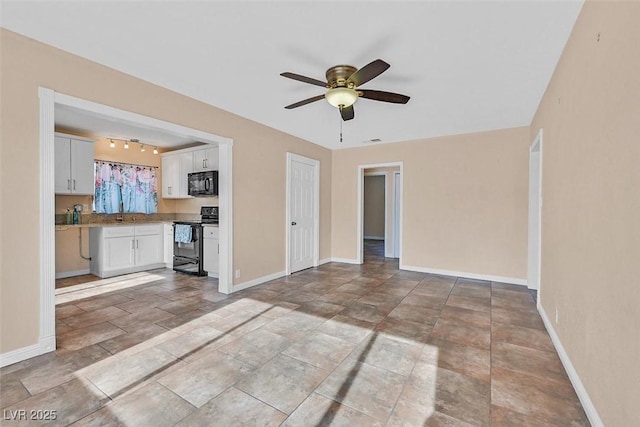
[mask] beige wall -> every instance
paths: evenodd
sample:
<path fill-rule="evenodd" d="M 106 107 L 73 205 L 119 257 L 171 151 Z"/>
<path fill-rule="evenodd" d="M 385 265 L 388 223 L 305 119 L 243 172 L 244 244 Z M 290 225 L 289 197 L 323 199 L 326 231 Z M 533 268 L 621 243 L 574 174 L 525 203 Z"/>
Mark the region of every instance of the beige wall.
<path fill-rule="evenodd" d="M 0 273 L 0 354 L 37 343 L 39 330 L 39 270 L 37 260 L 24 253 L 37 254 L 39 243 L 39 177 L 36 167 L 39 156 L 39 113 L 38 86 L 46 87 L 62 93 L 228 137 L 234 138 L 233 159 L 234 269 L 241 269 L 241 282 L 283 271 L 285 267 L 285 166 L 287 151 L 318 159 L 321 163 L 320 258 L 330 257 L 331 221 L 331 151 L 318 146 L 92 62 L 39 43 L 3 29 L 0 33 L 0 56 L 2 60 L 0 73 L 2 127 L 0 131 L 1 145 L 0 181 L 2 185 L 0 206 L 14 208 L 3 209 L 0 225 L 2 269 Z M 6 185 L 19 176 L 19 185 Z M 28 174 L 23 170 L 30 165 Z"/>
<path fill-rule="evenodd" d="M 384 239 L 385 233 L 385 178 L 382 174 L 375 176 L 365 176 L 364 183 L 363 225 L 364 229 L 364 236 Z"/>
<path fill-rule="evenodd" d="M 527 246 L 528 148 L 530 136 L 528 127 L 518 128 L 351 149 L 333 151 L 332 257 L 355 259 L 357 248 L 356 230 L 357 222 L 357 165 L 403 162 L 404 203 L 403 212 L 404 235 L 401 260 L 404 265 L 415 267 L 522 279 L 526 278 Z"/>
<path fill-rule="evenodd" d="M 550 320 L 558 309 L 559 321 L 554 326 L 570 359 L 605 425 L 612 426 L 637 425 L 640 415 L 638 400 L 640 393 L 640 287 L 637 282 L 640 252 L 640 54 L 638 47 L 640 36 L 640 2 L 595 2 L 589 1 L 585 4 L 533 121 L 530 139 L 542 128 L 544 132 L 543 145 L 543 175 L 541 303 Z"/>

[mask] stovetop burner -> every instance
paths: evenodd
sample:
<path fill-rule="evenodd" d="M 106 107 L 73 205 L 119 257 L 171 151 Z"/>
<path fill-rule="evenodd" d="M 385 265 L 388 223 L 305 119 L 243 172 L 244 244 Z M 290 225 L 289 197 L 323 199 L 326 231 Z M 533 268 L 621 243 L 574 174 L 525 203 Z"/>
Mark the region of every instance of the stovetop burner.
<path fill-rule="evenodd" d="M 197 220 L 178 220 L 174 221 L 174 224 L 201 225 L 206 224 L 216 225 L 219 223 L 218 218 L 218 207 L 207 206 L 203 206 L 201 209 L 201 219 Z"/>

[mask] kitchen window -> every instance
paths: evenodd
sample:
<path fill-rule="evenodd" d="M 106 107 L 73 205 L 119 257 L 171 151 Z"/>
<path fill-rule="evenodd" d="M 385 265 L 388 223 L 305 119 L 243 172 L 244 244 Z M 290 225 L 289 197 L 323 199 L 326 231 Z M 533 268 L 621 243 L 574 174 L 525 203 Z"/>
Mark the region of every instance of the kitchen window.
<path fill-rule="evenodd" d="M 157 180 L 157 167 L 102 161 L 96 160 L 94 166 L 95 189 L 94 208 L 95 213 L 138 213 L 151 214 L 157 212 L 158 203 Z"/>

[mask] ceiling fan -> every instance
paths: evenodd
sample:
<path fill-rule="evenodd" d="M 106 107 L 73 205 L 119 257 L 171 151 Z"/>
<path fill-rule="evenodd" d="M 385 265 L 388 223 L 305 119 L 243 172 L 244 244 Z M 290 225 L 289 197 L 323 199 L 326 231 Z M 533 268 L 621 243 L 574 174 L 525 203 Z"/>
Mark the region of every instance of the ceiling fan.
<path fill-rule="evenodd" d="M 378 76 L 388 69 L 390 65 L 381 59 L 377 59 L 359 69 L 349 65 L 339 65 L 329 68 L 326 72 L 327 82 L 289 72 L 280 73 L 281 76 L 318 86 L 324 87 L 328 89 L 325 94 L 316 96 L 285 106 L 286 109 L 293 109 L 325 98 L 332 105 L 340 110 L 341 117 L 345 121 L 353 119 L 354 115 L 353 105 L 359 97 L 379 101 L 402 104 L 406 104 L 411 97 L 405 95 L 375 90 L 359 89 L 360 86 Z"/>

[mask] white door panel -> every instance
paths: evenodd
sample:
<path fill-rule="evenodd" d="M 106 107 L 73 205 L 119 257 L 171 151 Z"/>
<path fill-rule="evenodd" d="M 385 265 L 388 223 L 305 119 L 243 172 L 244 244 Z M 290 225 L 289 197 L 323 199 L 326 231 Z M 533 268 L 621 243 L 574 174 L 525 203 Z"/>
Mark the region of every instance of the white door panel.
<path fill-rule="evenodd" d="M 315 205 L 316 196 L 315 192 L 317 187 L 316 178 L 316 166 L 308 163 L 291 159 L 289 167 L 290 171 L 289 175 L 290 201 L 289 207 L 290 213 L 290 242 L 289 247 L 290 255 L 290 271 L 294 272 L 314 266 L 316 244 L 315 240 L 316 232 L 315 228 L 317 207 Z"/>

